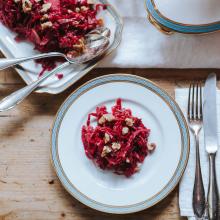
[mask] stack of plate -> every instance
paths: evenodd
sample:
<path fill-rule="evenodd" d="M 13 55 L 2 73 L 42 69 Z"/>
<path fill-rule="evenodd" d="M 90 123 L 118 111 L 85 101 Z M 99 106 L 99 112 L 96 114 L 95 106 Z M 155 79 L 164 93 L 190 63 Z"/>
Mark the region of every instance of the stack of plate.
<path fill-rule="evenodd" d="M 206 1 L 208 0 L 165 0 L 167 1 L 161 0 L 146 0 L 146 8 L 148 12 L 148 17 L 151 23 L 161 31 L 168 34 L 176 32 L 187 34 L 197 34 L 208 33 L 220 30 L 220 1 L 218 0 Z"/>

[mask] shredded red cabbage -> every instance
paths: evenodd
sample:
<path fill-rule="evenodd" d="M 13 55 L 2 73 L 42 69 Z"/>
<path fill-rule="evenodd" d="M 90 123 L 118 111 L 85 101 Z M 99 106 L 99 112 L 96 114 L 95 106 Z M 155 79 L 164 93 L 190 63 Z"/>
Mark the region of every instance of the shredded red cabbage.
<path fill-rule="evenodd" d="M 85 43 L 84 37 L 88 32 L 103 25 L 102 19 L 97 19 L 97 12 L 101 9 L 105 8 L 107 6 L 100 4 L 96 4 L 91 3 L 91 0 L 0 0 L 0 21 L 17 34 L 16 40 L 19 41 L 27 40 L 31 42 L 35 45 L 35 48 L 41 52 L 50 52 L 55 51 L 64 53 L 69 56 L 74 57 L 82 53 L 85 48 L 84 41 Z M 37 61 L 42 64 L 44 70 L 52 70 L 55 66 L 55 61 L 63 61 L 56 58 L 46 59 Z"/>
<path fill-rule="evenodd" d="M 155 144 L 148 144 L 148 138 L 151 131 L 143 125 L 142 120 L 132 115 L 132 111 L 129 109 L 122 108 L 122 103 L 121 99 L 117 99 L 116 105 L 112 107 L 111 113 L 108 112 L 106 106 L 97 107 L 95 113 L 90 113 L 88 116 L 87 125 L 82 126 L 82 141 L 84 145 L 85 152 L 88 158 L 92 160 L 102 169 L 113 170 L 116 174 L 123 175 L 127 177 L 131 176 L 139 170 L 139 165 L 144 162 L 145 157 L 156 148 Z M 91 126 L 90 123 L 91 117 L 95 117 L 97 123 L 96 127 Z"/>

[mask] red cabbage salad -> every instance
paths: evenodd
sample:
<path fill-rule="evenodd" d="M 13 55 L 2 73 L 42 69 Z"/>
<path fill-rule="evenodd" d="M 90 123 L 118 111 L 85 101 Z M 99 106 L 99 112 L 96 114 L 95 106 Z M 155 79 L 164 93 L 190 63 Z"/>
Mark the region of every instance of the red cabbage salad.
<path fill-rule="evenodd" d="M 139 171 L 141 165 L 144 161 L 147 155 L 153 152 L 156 146 L 154 143 L 148 143 L 148 138 L 150 134 L 150 130 L 144 125 L 141 119 L 132 115 L 132 111 L 128 109 L 122 107 L 122 100 L 117 98 L 116 104 L 112 107 L 111 112 L 108 112 L 106 106 L 97 107 L 95 112 L 88 115 L 87 124 L 82 127 L 82 132 L 81 134 L 85 152 L 88 158 L 95 162 L 95 164 L 99 167 L 104 170 L 110 170 L 117 174 L 122 175 L 129 177 L 135 173 Z M 95 127 L 91 126 L 91 117 L 94 117 L 97 125 Z"/>
<path fill-rule="evenodd" d="M 90 0 L 0 0 L 0 21 L 11 30 L 17 33 L 16 40 L 21 41 L 26 40 L 33 43 L 35 47 L 35 49 L 41 52 L 50 52 L 54 51 L 63 53 L 71 57 L 75 57 L 84 52 L 85 48 L 85 35 L 90 31 L 98 27 L 103 26 L 103 21 L 104 20 L 97 18 L 98 11 L 106 8 L 106 6 L 101 4 L 95 4 Z M 38 60 L 42 65 L 44 70 L 52 70 L 55 66 L 55 61 L 61 61 L 54 58 Z"/>

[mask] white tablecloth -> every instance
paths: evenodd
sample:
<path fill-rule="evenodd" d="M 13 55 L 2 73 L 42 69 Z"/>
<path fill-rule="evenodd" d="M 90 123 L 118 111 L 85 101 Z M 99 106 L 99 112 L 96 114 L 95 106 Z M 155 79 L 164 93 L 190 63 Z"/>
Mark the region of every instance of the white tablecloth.
<path fill-rule="evenodd" d="M 168 36 L 161 33 L 147 21 L 147 13 L 144 5 L 146 0 L 109 0 L 109 2 L 115 6 L 124 19 L 124 25 L 123 38 L 121 44 L 117 50 L 103 61 L 100 66 L 104 67 L 149 68 L 220 68 L 220 32 L 206 35 L 199 35 L 199 36 L 176 34 Z"/>

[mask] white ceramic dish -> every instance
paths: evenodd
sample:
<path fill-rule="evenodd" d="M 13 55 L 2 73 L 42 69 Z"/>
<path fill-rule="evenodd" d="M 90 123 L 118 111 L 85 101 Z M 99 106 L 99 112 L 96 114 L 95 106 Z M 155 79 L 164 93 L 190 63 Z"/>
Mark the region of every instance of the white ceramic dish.
<path fill-rule="evenodd" d="M 199 34 L 208 33 L 220 30 L 220 15 L 219 11 L 220 7 L 220 2 L 217 0 L 210 1 L 202 0 L 192 0 L 194 1 L 186 0 L 169 0 L 165 1 L 161 0 L 146 0 L 146 8 L 148 12 L 149 19 L 157 28 L 163 32 L 167 33 L 176 32 L 187 34 Z"/>
<path fill-rule="evenodd" d="M 45 81 L 45 82 L 42 86 L 37 92 L 44 92 L 54 94 L 60 93 L 66 89 L 74 83 L 74 77 L 80 72 L 86 73 L 95 67 L 98 61 L 94 62 L 94 61 L 83 65 L 77 66 L 71 65 L 62 71 L 62 74 L 65 76 L 59 80 L 56 76 L 52 77 Z M 14 39 L 16 34 L 12 32 L 1 23 L 0 24 L 0 49 L 6 57 L 23 57 L 39 53 L 35 50 L 33 45 L 27 42 L 17 43 Z M 96 0 L 97 4 L 98 3 L 108 4 L 107 10 L 104 10 L 99 16 L 103 18 L 106 27 L 110 28 L 111 32 L 111 36 L 109 50 L 108 48 L 107 54 L 111 52 L 116 49 L 119 44 L 121 40 L 122 29 L 123 25 L 121 18 L 114 8 L 109 4 L 107 0 Z M 16 69 L 19 74 L 27 84 L 29 84 L 37 79 L 38 75 L 41 70 L 41 66 L 32 61 L 24 63 L 22 65 L 21 63 L 22 69 Z"/>
<path fill-rule="evenodd" d="M 83 203 L 93 208 L 104 212 L 115 213 L 129 213 L 139 211 L 154 205 L 165 197 L 175 188 L 183 173 L 187 163 L 189 151 L 189 136 L 187 126 L 184 117 L 176 103 L 167 93 L 151 82 L 139 77 L 128 75 L 119 74 L 117 75 L 109 75 L 95 79 L 87 83 L 71 94 L 61 107 L 57 115 L 52 131 L 52 161 L 58 176 L 62 183 L 69 193 Z M 97 167 L 86 157 L 81 139 L 81 126 L 86 123 L 88 113 L 93 112 L 98 105 L 105 104 L 108 108 L 112 106 L 117 98 L 122 98 L 123 102 L 123 106 L 131 108 L 134 114 L 141 118 L 146 126 L 152 130 L 150 137 L 150 141 L 157 143 L 157 150 L 151 155 L 146 158 L 143 165 L 138 173 L 129 178 L 121 176 L 102 170 Z"/>
<path fill-rule="evenodd" d="M 184 24 L 198 25 L 211 23 L 220 21 L 220 12 L 219 14 L 220 6 L 220 1 L 216 0 L 209 1 L 205 0 L 169 0 L 165 1 L 161 0 L 154 0 L 154 2 L 158 11 L 166 17 L 171 20 Z"/>

